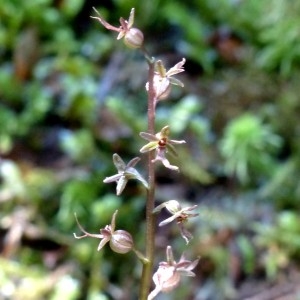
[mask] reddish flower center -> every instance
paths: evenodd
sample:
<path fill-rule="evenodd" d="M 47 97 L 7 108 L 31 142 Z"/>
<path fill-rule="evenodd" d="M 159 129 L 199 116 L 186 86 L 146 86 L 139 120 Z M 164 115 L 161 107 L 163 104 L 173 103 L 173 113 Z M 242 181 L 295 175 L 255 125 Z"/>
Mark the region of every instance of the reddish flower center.
<path fill-rule="evenodd" d="M 188 216 L 184 214 L 181 215 L 176 218 L 176 220 L 178 224 L 186 222 L 188 218 Z"/>
<path fill-rule="evenodd" d="M 165 147 L 167 143 L 167 138 L 163 138 L 158 141 L 158 145 L 161 147 Z"/>

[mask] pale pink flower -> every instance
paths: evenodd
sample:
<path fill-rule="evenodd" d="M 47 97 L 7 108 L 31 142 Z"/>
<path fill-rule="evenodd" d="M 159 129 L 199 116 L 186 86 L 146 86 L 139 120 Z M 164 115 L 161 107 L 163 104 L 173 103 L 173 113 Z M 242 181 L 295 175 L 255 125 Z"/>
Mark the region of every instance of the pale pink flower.
<path fill-rule="evenodd" d="M 153 79 L 153 86 L 155 91 L 156 99 L 158 100 L 162 100 L 166 98 L 167 98 L 170 93 L 171 89 L 171 85 L 177 85 L 181 87 L 185 86 L 184 85 L 181 81 L 173 77 L 175 75 L 184 71 L 183 65 L 185 64 L 185 59 L 184 57 L 181 61 L 167 71 L 164 66 L 161 60 L 158 60 L 155 65 L 155 71 Z M 146 85 L 146 89 L 148 92 L 149 88 L 149 82 L 147 82 Z"/>
<path fill-rule="evenodd" d="M 198 216 L 200 214 L 198 213 L 189 213 L 190 211 L 195 209 L 198 205 L 194 205 L 189 207 L 182 208 L 180 204 L 177 200 L 169 200 L 157 206 L 153 211 L 153 213 L 157 213 L 159 212 L 164 208 L 165 208 L 172 214 L 171 217 L 170 217 L 159 223 L 159 226 L 163 226 L 174 221 L 176 221 L 177 224 L 180 230 L 181 236 L 182 236 L 188 245 L 189 242 L 193 237 L 191 233 L 184 227 L 184 225 L 188 220 L 189 218 Z"/>
<path fill-rule="evenodd" d="M 175 289 L 179 284 L 182 276 L 187 276 L 194 277 L 195 273 L 191 271 L 195 268 L 199 261 L 199 259 L 197 259 L 192 262 L 185 259 L 184 255 L 182 255 L 178 263 L 174 259 L 172 250 L 172 246 L 167 246 L 166 252 L 167 262 L 160 262 L 157 270 L 153 276 L 153 281 L 155 285 L 154 289 L 148 296 L 147 300 L 152 300 L 161 292 L 165 292 L 163 293 L 169 292 Z"/>

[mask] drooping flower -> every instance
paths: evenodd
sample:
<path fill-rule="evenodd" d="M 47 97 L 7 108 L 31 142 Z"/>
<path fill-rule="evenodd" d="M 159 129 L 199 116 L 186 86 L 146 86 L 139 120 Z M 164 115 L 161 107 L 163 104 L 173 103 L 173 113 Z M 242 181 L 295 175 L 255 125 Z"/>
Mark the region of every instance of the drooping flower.
<path fill-rule="evenodd" d="M 74 232 L 73 234 L 76 239 L 79 239 L 87 237 L 97 238 L 101 239 L 97 249 L 99 252 L 109 241 L 110 248 L 115 252 L 122 254 L 124 254 L 132 250 L 133 250 L 133 240 L 131 234 L 124 230 L 115 230 L 115 221 L 118 211 L 116 210 L 112 216 L 111 225 L 106 225 L 104 229 L 100 229 L 100 234 L 95 234 L 89 233 L 82 227 L 77 218 L 75 213 L 75 218 L 79 228 L 85 234 L 81 236 L 77 236 Z"/>
<path fill-rule="evenodd" d="M 160 262 L 157 271 L 153 274 L 153 279 L 155 286 L 154 290 L 148 296 L 147 300 L 152 300 L 161 292 L 169 292 L 175 289 L 179 284 L 182 276 L 187 276 L 194 277 L 195 273 L 191 271 L 195 268 L 199 261 L 199 259 L 197 259 L 192 262 L 185 259 L 184 255 L 182 255 L 178 263 L 174 259 L 172 250 L 172 246 L 167 246 L 166 252 L 167 262 Z"/>
<path fill-rule="evenodd" d="M 139 173 L 134 167 L 140 160 L 140 158 L 136 157 L 129 161 L 127 165 L 124 162 L 119 155 L 115 153 L 114 155 L 113 153 L 113 162 L 118 171 L 118 173 L 112 176 L 108 177 L 106 177 L 103 181 L 104 183 L 108 183 L 116 181 L 117 182 L 116 193 L 118 195 L 120 195 L 124 189 L 129 179 L 135 179 L 139 180 L 148 190 L 148 184 L 147 182 Z"/>
<path fill-rule="evenodd" d="M 180 81 L 172 76 L 185 71 L 184 70 L 183 66 L 185 63 L 185 59 L 184 57 L 181 61 L 167 71 L 166 70 L 161 60 L 157 60 L 155 67 L 155 73 L 153 79 L 153 84 L 157 100 L 162 100 L 166 98 L 167 98 L 170 93 L 171 89 L 171 84 L 176 85 L 183 87 L 185 85 Z M 148 92 L 149 88 L 149 82 L 147 82 L 146 85 L 146 89 Z"/>
<path fill-rule="evenodd" d="M 96 19 L 106 28 L 106 29 L 118 32 L 117 40 L 124 38 L 124 42 L 128 47 L 133 48 L 138 48 L 142 46 L 143 42 L 144 39 L 143 34 L 139 29 L 132 27 L 134 22 L 134 13 L 135 11 L 133 7 L 131 10 L 130 15 L 128 20 L 123 19 L 122 17 L 119 19 L 120 23 L 120 27 L 116 27 L 110 24 L 103 19 L 98 11 L 93 7 L 94 11 L 98 14 L 98 17 L 92 16 L 90 17 Z"/>
<path fill-rule="evenodd" d="M 188 212 L 193 210 L 198 206 L 196 205 L 192 205 L 194 206 L 182 208 L 180 204 L 177 200 L 169 200 L 157 206 L 153 211 L 153 213 L 156 213 L 160 212 L 163 208 L 166 208 L 172 215 L 172 216 L 159 223 L 159 226 L 163 226 L 175 220 L 180 230 L 181 236 L 182 236 L 188 245 L 189 242 L 193 237 L 191 233 L 184 227 L 184 223 L 186 223 L 187 222 L 189 218 L 198 216 L 200 214 L 198 213 L 190 213 Z"/>
<path fill-rule="evenodd" d="M 165 167 L 174 170 L 178 171 L 179 169 L 177 166 L 171 165 L 169 161 L 166 157 L 166 153 L 170 152 L 173 156 L 177 156 L 177 153 L 173 145 L 176 144 L 180 144 L 187 143 L 183 140 L 175 140 L 169 139 L 169 135 L 170 131 L 169 126 L 166 126 L 161 129 L 161 131 L 154 135 L 149 133 L 143 132 L 140 133 L 140 136 L 150 142 L 143 146 L 140 150 L 141 153 L 150 152 L 148 151 L 156 150 L 156 155 L 153 161 L 151 162 L 161 161 Z"/>

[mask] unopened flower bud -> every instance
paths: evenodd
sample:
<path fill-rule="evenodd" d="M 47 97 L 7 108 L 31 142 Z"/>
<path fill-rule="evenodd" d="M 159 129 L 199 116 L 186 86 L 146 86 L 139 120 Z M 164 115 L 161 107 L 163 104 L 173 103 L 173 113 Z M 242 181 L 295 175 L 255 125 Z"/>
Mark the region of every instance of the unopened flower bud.
<path fill-rule="evenodd" d="M 144 37 L 142 31 L 136 28 L 130 28 L 126 33 L 124 37 L 124 44 L 130 48 L 139 48 L 142 46 L 144 39 Z"/>
<path fill-rule="evenodd" d="M 118 230 L 114 232 L 113 233 L 110 240 L 110 247 L 113 251 L 117 253 L 124 254 L 132 250 L 133 248 L 133 240 L 131 234 L 126 231 L 122 230 Z"/>

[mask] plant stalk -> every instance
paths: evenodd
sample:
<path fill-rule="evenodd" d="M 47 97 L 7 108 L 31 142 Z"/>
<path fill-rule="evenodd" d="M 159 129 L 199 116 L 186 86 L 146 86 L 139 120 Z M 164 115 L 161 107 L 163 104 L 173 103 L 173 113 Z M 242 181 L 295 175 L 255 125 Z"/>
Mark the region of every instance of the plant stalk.
<path fill-rule="evenodd" d="M 154 165 L 152 162 L 155 156 L 155 150 L 149 152 L 148 157 L 148 180 L 149 188 L 147 192 L 146 213 L 146 220 L 145 253 L 147 260 L 143 265 L 139 300 L 147 300 L 151 285 L 153 269 L 154 252 L 155 242 L 155 214 L 154 216 L 153 211 L 155 204 L 155 170 Z M 148 132 L 155 135 L 155 110 L 156 98 L 153 83 L 155 63 L 154 59 L 149 59 L 149 56 L 144 52 L 149 66 L 148 75 L 149 88 L 148 91 Z"/>

